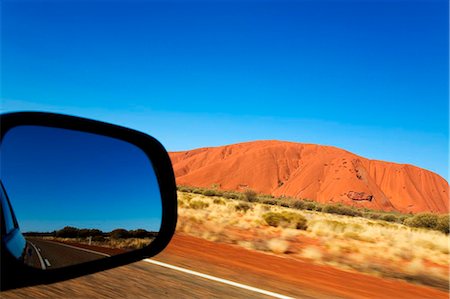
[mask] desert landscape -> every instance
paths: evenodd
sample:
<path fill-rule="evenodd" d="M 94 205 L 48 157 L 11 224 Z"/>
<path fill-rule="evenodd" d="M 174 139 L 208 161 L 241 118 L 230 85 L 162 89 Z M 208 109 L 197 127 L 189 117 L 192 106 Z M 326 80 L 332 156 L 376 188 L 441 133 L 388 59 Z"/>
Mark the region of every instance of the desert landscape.
<path fill-rule="evenodd" d="M 344 150 L 333 147 L 277 141 L 257 141 L 225 146 L 170 153 L 177 179 L 179 207 L 178 233 L 194 236 L 218 243 L 230 244 L 250 250 L 330 266 L 346 271 L 363 273 L 388 279 L 401 280 L 448 291 L 449 287 L 449 186 L 446 180 L 434 173 L 414 166 L 366 159 Z"/>
<path fill-rule="evenodd" d="M 242 191 L 250 189 L 262 194 L 268 194 L 278 197 L 289 197 L 312 200 L 323 203 L 341 203 L 352 206 L 369 208 L 375 210 L 396 211 L 406 213 L 430 212 L 449 213 L 449 186 L 446 180 L 433 172 L 411 165 L 394 163 L 367 159 L 336 147 L 280 141 L 254 141 L 217 147 L 203 148 L 187 151 L 170 153 L 178 185 L 204 187 L 208 188 L 214 186 L 222 190 Z"/>
<path fill-rule="evenodd" d="M 189 235 L 220 243 L 231 244 L 243 248 L 293 259 L 327 265 L 348 271 L 365 273 L 390 279 L 397 279 L 433 287 L 442 290 L 448 290 L 449 282 L 449 258 L 448 215 L 419 214 L 415 216 L 389 213 L 366 211 L 365 215 L 352 215 L 344 209 L 337 212 L 324 206 L 321 211 L 314 208 L 310 210 L 314 205 L 306 205 L 300 208 L 282 201 L 270 200 L 266 197 L 254 198 L 249 201 L 245 194 L 238 198 L 232 198 L 227 194 L 219 196 L 210 189 L 205 189 L 181 187 L 178 194 L 179 202 L 179 216 L 177 229 L 178 233 Z M 435 228 L 425 228 L 422 224 L 431 222 L 440 222 L 444 231 L 440 231 Z M 349 215 L 340 215 L 340 211 Z M 373 219 L 367 218 L 376 215 Z"/>

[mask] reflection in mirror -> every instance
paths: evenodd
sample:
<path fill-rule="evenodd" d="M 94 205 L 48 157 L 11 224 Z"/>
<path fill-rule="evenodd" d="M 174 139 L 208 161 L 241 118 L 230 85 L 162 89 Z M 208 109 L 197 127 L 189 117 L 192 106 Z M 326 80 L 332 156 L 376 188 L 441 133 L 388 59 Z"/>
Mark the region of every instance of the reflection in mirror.
<path fill-rule="evenodd" d="M 1 232 L 5 247 L 14 256 L 30 266 L 43 269 L 52 269 L 85 262 L 147 246 L 157 235 L 160 229 L 162 214 L 161 196 L 155 172 L 146 154 L 136 146 L 121 140 L 95 134 L 63 129 L 38 126 L 21 126 L 11 129 L 4 138 L 0 150 L 1 206 L 3 219 L 9 219 L 9 229 Z"/>

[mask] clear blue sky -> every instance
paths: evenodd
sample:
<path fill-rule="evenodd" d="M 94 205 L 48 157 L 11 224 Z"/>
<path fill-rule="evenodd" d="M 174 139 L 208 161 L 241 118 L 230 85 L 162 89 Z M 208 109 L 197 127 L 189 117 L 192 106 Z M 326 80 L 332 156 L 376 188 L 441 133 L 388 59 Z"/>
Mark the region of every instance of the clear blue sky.
<path fill-rule="evenodd" d="M 369 158 L 417 165 L 433 171 L 448 179 L 449 104 L 448 5 L 447 0 L 351 1 L 164 1 L 37 1 L 3 0 L 1 10 L 2 24 L 2 111 L 41 110 L 68 113 L 120 124 L 149 133 L 161 141 L 168 150 L 183 150 L 260 139 L 275 139 L 337 146 Z"/>

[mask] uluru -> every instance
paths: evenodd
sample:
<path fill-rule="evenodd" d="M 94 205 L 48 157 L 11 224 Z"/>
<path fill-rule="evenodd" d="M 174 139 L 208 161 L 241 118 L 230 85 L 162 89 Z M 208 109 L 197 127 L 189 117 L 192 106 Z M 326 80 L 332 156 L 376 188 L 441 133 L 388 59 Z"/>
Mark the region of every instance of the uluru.
<path fill-rule="evenodd" d="M 249 188 L 259 193 L 312 200 L 323 203 L 339 203 L 377 210 L 396 211 L 407 213 L 429 212 L 449 213 L 449 183 L 436 173 L 408 164 L 403 164 L 367 159 L 337 147 L 280 141 L 253 141 L 217 147 L 210 147 L 178 152 L 171 152 L 170 155 L 178 185 L 205 187 L 215 186 L 223 190 L 243 191 Z"/>

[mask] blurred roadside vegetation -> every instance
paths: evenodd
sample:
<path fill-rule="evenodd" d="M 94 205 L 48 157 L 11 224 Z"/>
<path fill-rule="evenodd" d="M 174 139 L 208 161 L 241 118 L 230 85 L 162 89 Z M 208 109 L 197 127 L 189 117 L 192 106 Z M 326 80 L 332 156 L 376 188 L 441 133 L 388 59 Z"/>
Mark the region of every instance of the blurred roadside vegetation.
<path fill-rule="evenodd" d="M 308 200 L 288 198 L 276 198 L 251 192 L 236 192 L 182 186 L 178 192 L 178 215 L 177 232 L 205 239 L 210 241 L 230 244 L 251 250 L 255 250 L 302 260 L 306 259 L 315 263 L 357 272 L 416 283 L 448 291 L 449 283 L 449 252 L 448 215 L 425 213 L 415 215 L 371 210 L 348 206 L 332 204 L 322 204 Z"/>
<path fill-rule="evenodd" d="M 379 220 L 402 224 L 410 227 L 421 228 L 439 231 L 449 235 L 450 218 L 450 214 L 419 213 L 421 214 L 408 214 L 392 211 L 392 212 L 372 210 L 371 209 L 348 206 L 340 204 L 327 204 L 319 203 L 315 201 L 307 199 L 300 199 L 288 197 L 275 197 L 271 195 L 259 194 L 249 188 L 242 192 L 218 190 L 215 186 L 212 188 L 206 188 L 186 186 L 178 186 L 178 191 L 188 193 L 199 194 L 210 197 L 220 197 L 253 203 L 259 203 L 290 208 L 300 210 L 306 210 L 341 215 L 366 218 L 366 219 Z M 195 203 L 193 208 L 205 208 L 201 204 Z M 240 206 L 236 208 L 245 210 L 245 206 Z"/>

